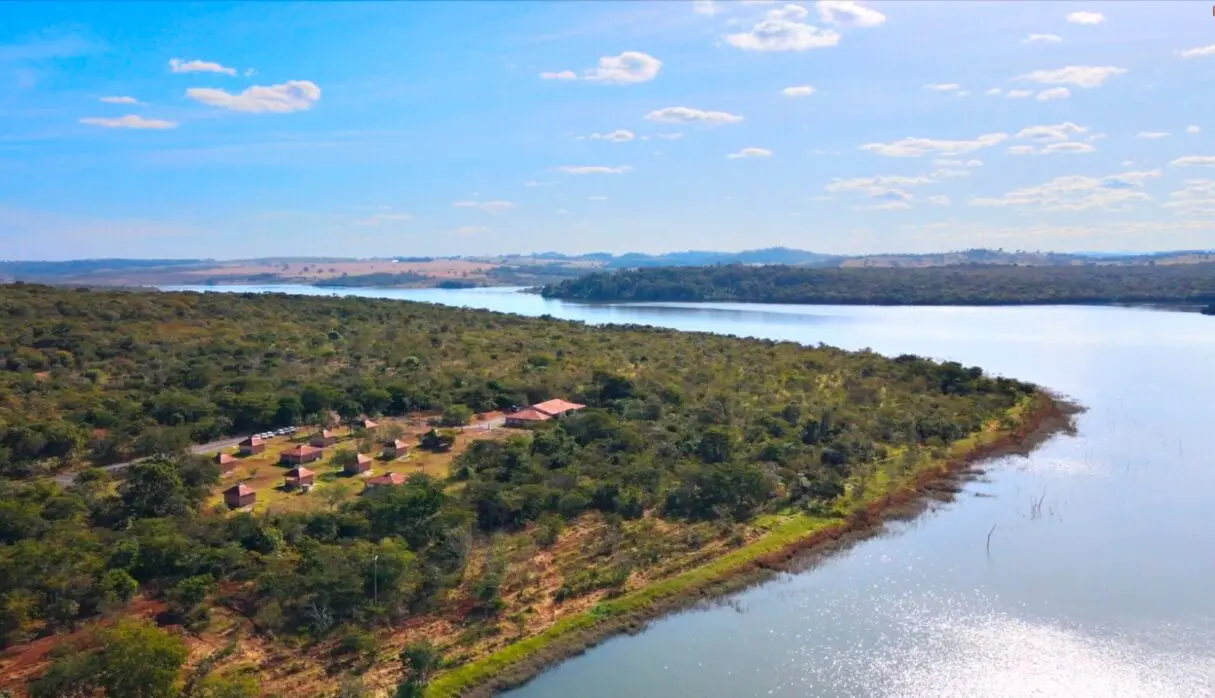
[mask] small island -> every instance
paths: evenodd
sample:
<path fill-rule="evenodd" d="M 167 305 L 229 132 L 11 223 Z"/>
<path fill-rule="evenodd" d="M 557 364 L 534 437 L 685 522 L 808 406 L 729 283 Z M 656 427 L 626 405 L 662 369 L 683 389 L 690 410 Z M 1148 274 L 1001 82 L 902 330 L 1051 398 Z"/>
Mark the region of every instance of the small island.
<path fill-rule="evenodd" d="M 389 300 L 281 295 L 92 291 L 21 284 L 1 286 L 0 487 L 3 491 L 0 557 L 7 581 L 0 610 L 0 643 L 24 658 L 19 669 L 0 671 L 0 688 L 26 687 L 40 697 L 175 682 L 226 687 L 223 696 L 332 694 L 348 676 L 399 695 L 454 696 L 499 689 L 531 676 L 549 662 L 677 607 L 764 577 L 798 553 L 875 529 L 888 514 L 913 512 L 929 493 L 948 492 L 975 459 L 1017 447 L 1059 423 L 1060 405 L 1039 387 L 956 363 L 661 329 L 586 324 Z"/>
<path fill-rule="evenodd" d="M 774 265 L 763 266 L 723 265 L 693 267 L 644 268 L 612 272 L 598 272 L 544 286 L 540 292 L 547 298 L 604 302 L 742 302 L 804 304 L 889 305 L 1013 305 L 1138 303 L 1149 304 L 1193 304 L 1215 302 L 1215 262 L 1184 264 L 1092 264 L 1056 266 L 970 265 L 911 268 L 889 267 L 815 268 Z"/>

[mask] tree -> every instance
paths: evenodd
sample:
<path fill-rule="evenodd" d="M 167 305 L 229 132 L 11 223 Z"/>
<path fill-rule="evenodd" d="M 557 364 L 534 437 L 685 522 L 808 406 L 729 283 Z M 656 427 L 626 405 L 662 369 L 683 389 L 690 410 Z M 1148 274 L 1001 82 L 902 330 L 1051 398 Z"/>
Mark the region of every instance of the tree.
<path fill-rule="evenodd" d="M 126 479 L 119 485 L 119 495 L 123 514 L 130 518 L 156 518 L 184 514 L 189 508 L 184 484 L 177 464 L 165 459 L 159 458 L 129 465 Z"/>
<path fill-rule="evenodd" d="M 438 667 L 441 660 L 441 655 L 435 646 L 428 640 L 423 640 L 407 644 L 401 651 L 399 657 L 405 673 L 405 678 L 396 691 L 396 698 L 420 698 L 424 693 L 424 688 L 429 682 L 433 672 Z"/>
<path fill-rule="evenodd" d="M 467 406 L 460 404 L 453 404 L 446 408 L 440 420 L 440 426 L 449 427 L 456 427 L 468 424 L 473 415 L 472 410 Z"/>
<path fill-rule="evenodd" d="M 100 648 L 96 656 L 97 683 L 112 697 L 135 698 L 174 698 L 179 673 L 188 655 L 185 643 L 179 638 L 169 634 L 144 621 L 124 620 L 112 627 L 99 631 L 97 638 Z"/>

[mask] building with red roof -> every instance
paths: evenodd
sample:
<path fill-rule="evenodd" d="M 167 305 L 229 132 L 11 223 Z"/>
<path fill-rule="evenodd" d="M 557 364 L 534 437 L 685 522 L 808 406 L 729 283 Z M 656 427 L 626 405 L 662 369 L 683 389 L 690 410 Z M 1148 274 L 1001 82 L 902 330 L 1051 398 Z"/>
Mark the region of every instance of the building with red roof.
<path fill-rule="evenodd" d="M 533 408 L 528 407 L 505 416 L 505 425 L 509 427 L 527 427 L 547 421 L 553 418 L 552 416 Z"/>
<path fill-rule="evenodd" d="M 223 492 L 224 503 L 233 510 L 253 505 L 257 497 L 255 491 L 250 487 L 241 482 Z"/>
<path fill-rule="evenodd" d="M 293 465 L 301 465 L 319 460 L 323 455 L 323 450 L 312 446 L 301 444 L 282 452 L 280 456 L 280 462 L 284 464 Z"/>
<path fill-rule="evenodd" d="M 571 402 L 561 399 L 553 399 L 533 405 L 532 409 L 556 418 L 560 418 L 571 412 L 585 408 L 586 405 Z"/>

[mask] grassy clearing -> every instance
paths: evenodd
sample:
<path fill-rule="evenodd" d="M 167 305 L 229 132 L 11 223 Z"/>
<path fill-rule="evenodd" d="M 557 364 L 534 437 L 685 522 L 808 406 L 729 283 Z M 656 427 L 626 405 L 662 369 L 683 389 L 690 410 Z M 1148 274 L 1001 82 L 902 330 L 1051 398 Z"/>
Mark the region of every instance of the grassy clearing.
<path fill-rule="evenodd" d="M 691 570 L 663 579 L 613 599 L 603 601 L 586 611 L 560 619 L 542 632 L 509 645 L 485 657 L 458 667 L 436 678 L 428 687 L 425 694 L 427 698 L 456 698 L 472 688 L 490 681 L 510 667 L 534 658 L 560 641 L 614 619 L 640 618 L 663 602 L 709 588 L 751 568 L 762 559 L 834 529 L 842 531 L 847 524 L 846 512 L 857 507 L 880 502 L 883 498 L 912 486 L 915 479 L 935 470 L 947 470 L 949 461 L 964 457 L 1008 434 L 1011 427 L 1025 418 L 1034 400 L 1026 400 L 1008 411 L 1004 426 L 995 421 L 985 430 L 950 444 L 945 458 L 932 458 L 927 452 L 918 455 L 914 467 L 903 477 L 892 477 L 886 466 L 906 457 L 906 453 L 896 452 L 880 463 L 867 478 L 861 499 L 857 501 L 845 495 L 834 508 L 834 516 L 813 516 L 799 511 L 789 510 L 759 517 L 752 525 L 767 531 L 761 538 Z"/>

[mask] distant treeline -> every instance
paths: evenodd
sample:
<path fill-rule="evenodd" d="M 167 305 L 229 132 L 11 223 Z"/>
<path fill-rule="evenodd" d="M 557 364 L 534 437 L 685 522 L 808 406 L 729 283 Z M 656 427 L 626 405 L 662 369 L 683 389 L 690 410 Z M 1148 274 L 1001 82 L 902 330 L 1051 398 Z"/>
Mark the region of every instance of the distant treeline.
<path fill-rule="evenodd" d="M 0 277 L 10 277 L 16 279 L 29 279 L 51 277 L 69 277 L 105 271 L 122 271 L 195 266 L 204 264 L 207 260 L 191 259 L 87 259 L 63 261 L 0 261 Z"/>
<path fill-rule="evenodd" d="M 643 269 L 613 272 L 598 272 L 543 287 L 544 297 L 591 301 L 699 301 L 822 304 L 947 305 L 1064 304 L 1156 302 L 1215 303 L 1215 263 L 1168 265 L 1033 267 L 1009 266 L 964 266 L 921 268 L 805 268 L 785 266 L 752 266 L 732 265 Z"/>

